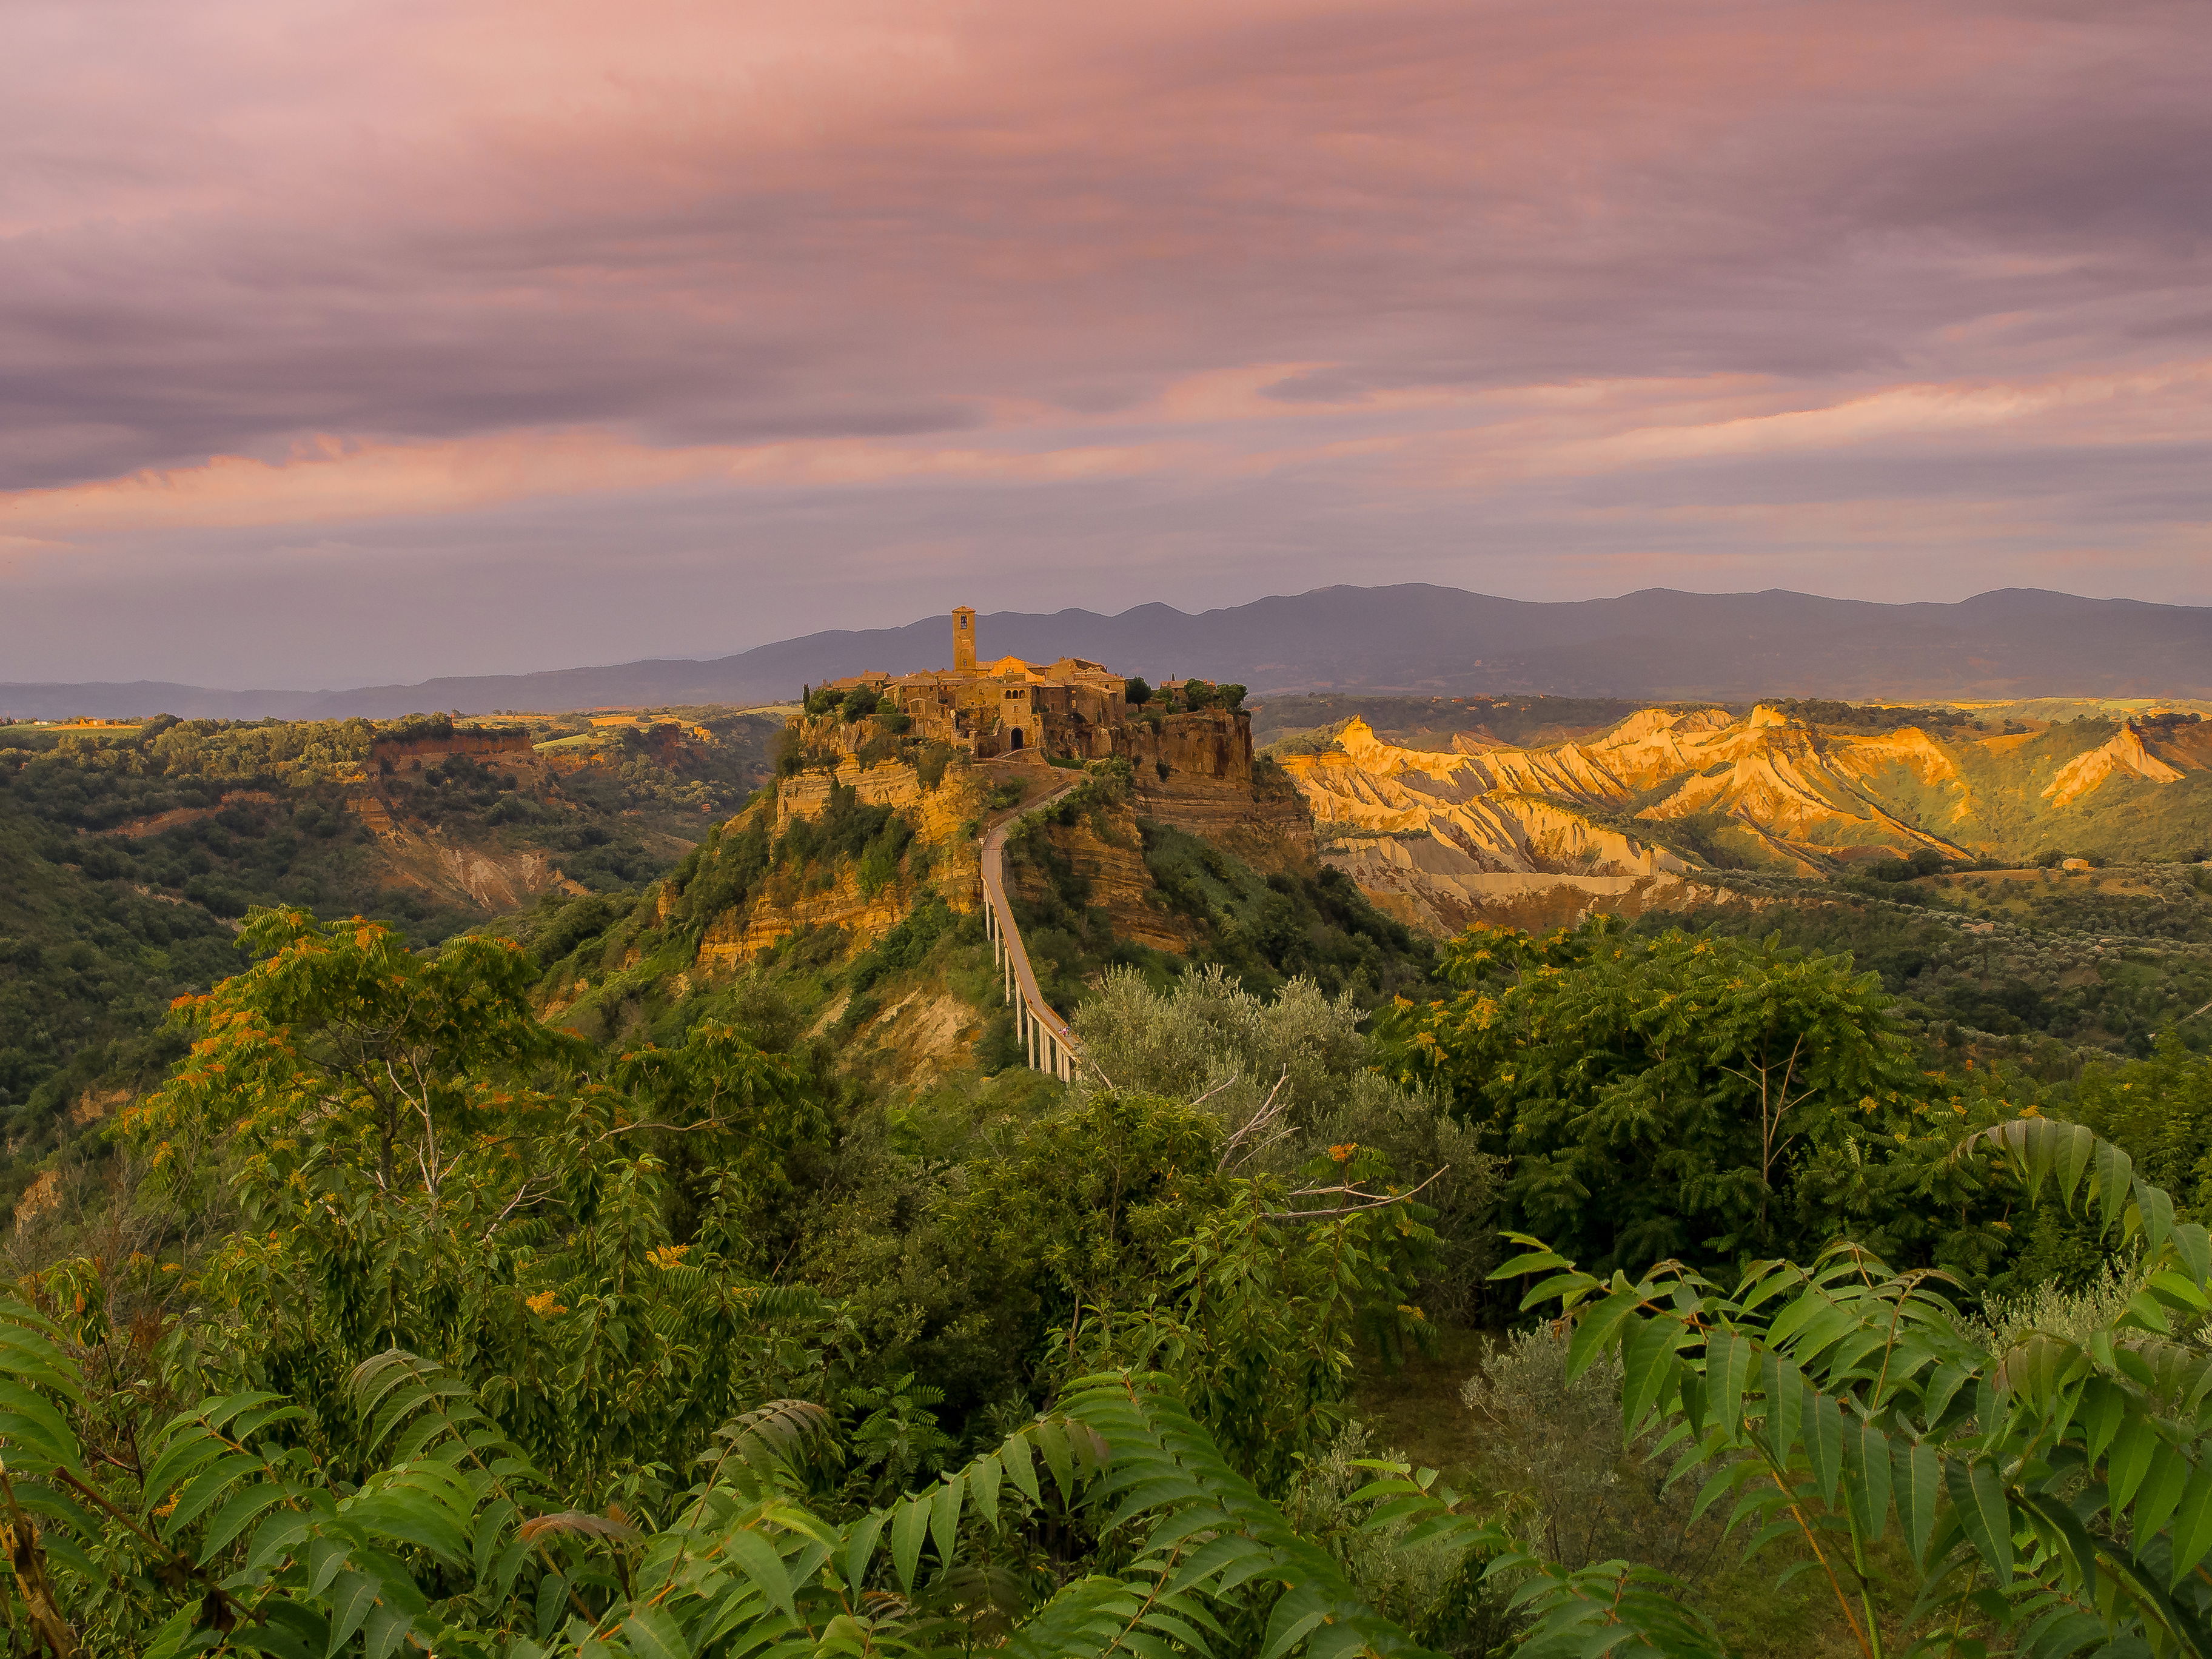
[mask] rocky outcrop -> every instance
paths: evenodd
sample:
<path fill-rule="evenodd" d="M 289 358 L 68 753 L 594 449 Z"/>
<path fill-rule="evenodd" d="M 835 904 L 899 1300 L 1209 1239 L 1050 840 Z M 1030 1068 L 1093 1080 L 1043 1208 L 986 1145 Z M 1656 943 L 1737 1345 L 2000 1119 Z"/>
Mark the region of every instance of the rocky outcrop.
<path fill-rule="evenodd" d="M 1432 836 L 1466 855 L 1473 871 L 1618 876 L 1680 873 L 1689 862 L 1665 848 L 1667 823 L 1692 819 L 1733 825 L 1739 849 L 1757 862 L 1809 872 L 1860 848 L 1899 852 L 1950 844 L 1887 807 L 1861 782 L 1875 769 L 1903 765 L 1932 779 L 1957 776 L 1948 758 L 1918 732 L 1832 744 L 1808 727 L 1768 707 L 1737 720 L 1723 710 L 1644 710 L 1593 738 L 1534 750 L 1488 746 L 1477 752 L 1407 750 L 1381 742 L 1362 721 L 1347 724 L 1330 753 L 1289 757 L 1283 763 L 1321 823 L 1342 830 Z M 1652 825 L 1648 839 L 1631 826 Z"/>
<path fill-rule="evenodd" d="M 561 872 L 550 854 L 538 848 L 509 849 L 456 843 L 441 831 L 394 814 L 388 801 L 374 788 L 360 787 L 347 795 L 345 804 L 373 833 L 384 868 L 381 880 L 386 887 L 413 887 L 452 904 L 489 912 L 521 908 L 550 890 L 581 896 L 586 890 Z"/>
<path fill-rule="evenodd" d="M 456 730 L 448 733 L 408 738 L 380 737 L 374 740 L 368 760 L 370 769 L 384 773 L 419 770 L 450 757 L 461 756 L 506 765 L 537 763 L 538 757 L 527 732 Z"/>
<path fill-rule="evenodd" d="M 853 788 L 861 805 L 913 808 L 924 805 L 939 793 L 925 789 L 916 768 L 905 761 L 882 761 L 864 768 L 854 757 L 842 758 L 833 770 L 810 769 L 780 780 L 777 786 L 778 820 L 816 817 L 827 807 L 833 787 Z"/>
<path fill-rule="evenodd" d="M 1376 907 L 1424 931 L 1449 937 L 1477 921 L 1539 931 L 1569 925 L 1595 910 L 1631 915 L 1673 903 L 1681 890 L 1681 878 L 1669 872 L 1612 876 L 1529 872 L 1505 872 L 1470 868 L 1463 857 L 1433 840 L 1388 837 L 1341 841 L 1329 848 L 1328 861 L 1345 871 Z"/>
<path fill-rule="evenodd" d="M 1104 909 L 1115 936 L 1156 949 L 1181 954 L 1198 940 L 1198 929 L 1165 908 L 1144 860 L 1142 837 L 1133 808 L 1126 801 L 1080 816 L 1071 824 L 1051 824 L 1042 833 L 1053 850 L 1064 859 L 1086 890 L 1088 907 Z M 1046 877 L 1034 862 L 1024 861 L 1010 869 L 1010 890 L 1014 896 L 1035 903 L 1044 896 Z"/>
<path fill-rule="evenodd" d="M 908 912 L 922 890 L 908 882 L 888 883 L 872 892 L 864 891 L 856 872 L 848 868 L 826 886 L 810 891 L 797 890 L 794 883 L 770 888 L 752 902 L 732 908 L 714 919 L 706 928 L 697 954 L 697 966 L 708 974 L 726 975 L 763 955 L 793 934 L 815 928 L 835 927 L 845 930 L 856 949 L 889 933 Z"/>
<path fill-rule="evenodd" d="M 20 1236 L 44 1216 L 60 1209 L 63 1196 L 61 1176 L 56 1170 L 49 1169 L 40 1172 L 16 1200 L 13 1214 L 15 1230 Z"/>
<path fill-rule="evenodd" d="M 1132 763 L 1131 803 L 1135 817 L 1204 836 L 1265 870 L 1310 856 L 1312 846 L 1306 810 L 1276 765 L 1254 760 L 1248 713 L 1211 710 L 1134 721 L 1114 732 L 1115 751 Z"/>
<path fill-rule="evenodd" d="M 1348 721 L 1328 751 L 1285 757 L 1282 766 L 1316 818 L 1328 857 L 1375 897 L 1407 919 L 1450 931 L 1479 915 L 1569 914 L 1590 906 L 1631 909 L 1658 902 L 1698 860 L 1683 849 L 1717 836 L 1735 858 L 1791 873 L 1813 874 L 1862 853 L 1906 854 L 1920 847 L 1959 849 L 1884 800 L 1872 781 L 1895 774 L 1963 800 L 1966 787 L 1953 759 L 1923 732 L 1910 729 L 1876 738 L 1830 739 L 1780 710 L 1761 705 L 1741 720 L 1721 709 L 1646 709 L 1587 739 L 1523 750 L 1482 740 L 1435 752 L 1385 744 L 1361 720 Z"/>
<path fill-rule="evenodd" d="M 550 854 L 539 849 L 502 851 L 456 844 L 435 835 L 394 823 L 380 836 L 380 848 L 388 861 L 387 885 L 411 885 L 462 905 L 492 912 L 522 908 L 550 890 L 581 896 L 586 890 L 562 873 Z"/>
<path fill-rule="evenodd" d="M 1434 840 L 1438 874 L 1541 873 L 1638 878 L 1688 867 L 1678 856 L 1592 819 L 1586 808 L 1625 805 L 1632 797 L 1621 781 L 1571 744 L 1556 753 L 1498 750 L 1478 755 L 1401 750 L 1380 741 L 1363 720 L 1353 720 L 1340 732 L 1335 752 L 1287 757 L 1281 764 L 1327 838 L 1411 836 Z M 1547 795 L 1540 787 L 1547 780 L 1559 793 Z"/>
<path fill-rule="evenodd" d="M 817 817 L 828 809 L 833 785 L 850 787 L 863 805 L 893 807 L 906 816 L 927 854 L 926 875 L 919 880 L 903 877 L 870 891 L 862 890 L 858 872 L 846 866 L 823 884 L 820 872 L 779 872 L 743 902 L 712 919 L 704 931 L 696 961 L 702 974 L 726 975 L 800 931 L 823 927 L 844 929 L 851 949 L 862 949 L 897 925 L 926 892 L 933 892 L 957 915 L 976 908 L 980 881 L 977 846 L 971 831 L 982 813 L 988 786 L 977 768 L 949 767 L 935 787 L 926 787 L 915 768 L 906 762 L 883 761 L 865 768 L 848 755 L 832 770 L 811 769 L 780 780 L 773 810 L 775 826 Z"/>
<path fill-rule="evenodd" d="M 1252 774 L 1253 755 L 1249 713 L 1212 709 L 1137 719 L 1099 730 L 1104 751 L 1092 758 L 1116 757 L 1128 760 L 1141 776 L 1149 770 L 1157 781 L 1164 766 L 1170 779 L 1179 775 L 1236 787 L 1248 787 Z"/>
<path fill-rule="evenodd" d="M 2068 805 L 2117 776 L 2132 775 L 2156 784 L 2179 781 L 2187 769 L 2152 751 L 2140 730 L 2130 721 L 2106 743 L 2074 758 L 2058 771 L 2042 794 L 2056 806 Z"/>

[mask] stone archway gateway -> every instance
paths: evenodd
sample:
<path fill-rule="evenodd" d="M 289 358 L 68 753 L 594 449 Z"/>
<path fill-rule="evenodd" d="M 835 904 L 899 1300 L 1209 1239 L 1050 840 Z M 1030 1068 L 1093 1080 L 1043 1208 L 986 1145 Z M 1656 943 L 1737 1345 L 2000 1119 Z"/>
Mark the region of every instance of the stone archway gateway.
<path fill-rule="evenodd" d="M 1024 747 L 1024 734 L 1021 728 L 1016 727 L 1010 731 L 1010 748 L 1014 750 L 1019 750 Z"/>

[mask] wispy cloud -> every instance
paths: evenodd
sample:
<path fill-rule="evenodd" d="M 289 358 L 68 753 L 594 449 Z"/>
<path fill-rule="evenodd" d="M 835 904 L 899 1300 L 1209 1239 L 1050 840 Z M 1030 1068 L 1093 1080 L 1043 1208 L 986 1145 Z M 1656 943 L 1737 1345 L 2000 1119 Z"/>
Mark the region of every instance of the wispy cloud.
<path fill-rule="evenodd" d="M 447 577 L 534 595 L 533 570 L 622 570 L 587 617 L 516 600 L 471 636 L 487 653 L 606 656 L 655 648 L 672 586 L 724 583 L 688 609 L 726 646 L 921 600 L 931 569 L 1026 604 L 1218 600 L 1330 580 L 1438 580 L 1542 596 L 1677 580 L 1953 596 L 2044 569 L 2108 570 L 2147 597 L 2202 595 L 2211 393 L 2211 41 L 2199 0 L 1869 0 L 1849 9 L 1522 0 L 1143 0 L 1088 10 L 963 0 L 581 3 L 581 0 L 18 0 L 0 21 L 0 675 L 124 672 L 167 649 L 166 672 L 249 677 L 268 630 L 211 572 L 252 567 L 300 607 L 331 609 L 434 544 Z M 331 651 L 371 676 L 474 666 L 408 629 L 358 611 Z M 280 552 L 349 526 L 307 575 Z M 799 577 L 861 568 L 901 572 L 900 584 Z"/>

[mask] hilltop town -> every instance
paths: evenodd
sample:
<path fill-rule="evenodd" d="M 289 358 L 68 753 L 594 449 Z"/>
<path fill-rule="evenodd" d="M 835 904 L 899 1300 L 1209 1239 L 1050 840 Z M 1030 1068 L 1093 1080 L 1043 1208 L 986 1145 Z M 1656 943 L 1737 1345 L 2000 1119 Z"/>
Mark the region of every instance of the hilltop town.
<path fill-rule="evenodd" d="M 896 676 L 876 671 L 835 679 L 806 693 L 806 714 L 819 715 L 838 708 L 849 718 L 859 709 L 902 722 L 896 732 L 955 747 L 978 761 L 1036 750 L 1048 758 L 1083 761 L 1115 757 L 1156 760 L 1139 729 L 1160 735 L 1160 721 L 1170 714 L 1240 713 L 1245 688 L 1194 679 L 1170 679 L 1155 689 L 1140 678 L 1125 677 L 1097 662 L 1069 656 L 1042 665 L 1012 656 L 979 662 L 974 609 L 962 605 L 951 612 L 951 667 Z"/>

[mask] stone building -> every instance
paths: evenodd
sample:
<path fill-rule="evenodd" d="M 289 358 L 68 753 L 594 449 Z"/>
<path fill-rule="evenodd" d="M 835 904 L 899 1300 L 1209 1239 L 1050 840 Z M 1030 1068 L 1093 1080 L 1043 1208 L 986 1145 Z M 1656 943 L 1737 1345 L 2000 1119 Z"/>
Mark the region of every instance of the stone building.
<path fill-rule="evenodd" d="M 1097 663 L 1068 656 L 1042 665 L 1010 656 L 987 663 L 977 660 L 974 610 L 963 605 L 952 612 L 954 663 L 950 671 L 928 671 L 897 677 L 875 672 L 831 682 L 823 689 L 838 693 L 865 686 L 874 690 L 886 705 L 909 717 L 915 733 L 962 748 L 983 759 L 1030 748 L 1065 758 L 1102 758 L 1115 752 L 1112 732 L 1131 717 L 1125 678 Z"/>

